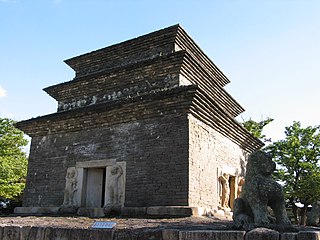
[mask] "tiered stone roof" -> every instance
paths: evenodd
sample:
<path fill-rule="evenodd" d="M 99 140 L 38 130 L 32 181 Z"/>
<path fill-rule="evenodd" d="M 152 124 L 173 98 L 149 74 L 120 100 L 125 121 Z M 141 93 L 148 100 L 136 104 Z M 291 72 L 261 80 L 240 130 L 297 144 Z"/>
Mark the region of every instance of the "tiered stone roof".
<path fill-rule="evenodd" d="M 254 137 L 233 118 L 245 110 L 222 88 L 230 81 L 203 52 L 178 24 L 170 27 L 133 39 L 69 59 L 65 61 L 69 66 L 75 70 L 75 78 L 71 81 L 44 88 L 47 93 L 58 101 L 58 112 L 53 114 L 21 122 L 16 125 L 31 136 L 38 136 L 65 131 L 76 131 L 86 128 L 104 126 L 146 118 L 160 117 L 166 114 L 192 114 L 247 150 L 252 151 L 261 147 L 264 144 Z"/>

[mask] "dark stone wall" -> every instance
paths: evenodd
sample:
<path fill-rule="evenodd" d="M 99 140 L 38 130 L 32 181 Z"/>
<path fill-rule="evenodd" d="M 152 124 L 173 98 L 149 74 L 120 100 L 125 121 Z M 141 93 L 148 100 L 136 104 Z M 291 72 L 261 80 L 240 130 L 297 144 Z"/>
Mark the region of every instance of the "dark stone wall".
<path fill-rule="evenodd" d="M 124 66 L 141 61 L 146 59 L 150 59 L 173 52 L 175 44 L 174 45 L 176 34 L 179 26 L 177 25 L 164 29 L 145 35 L 117 44 L 104 48 L 85 54 L 66 60 L 65 62 L 76 71 L 76 78 L 103 70 L 112 68 L 116 66 Z"/>
<path fill-rule="evenodd" d="M 111 71 L 100 72 L 100 73 L 87 76 L 76 81 L 75 80 L 49 87 L 44 90 L 58 100 L 58 111 L 62 111 L 104 102 L 109 102 L 130 97 L 138 96 L 152 92 L 162 91 L 179 86 L 179 75 L 180 67 L 184 57 L 184 52 L 179 52 L 140 63 L 133 64 L 124 68 L 120 67 Z"/>
<path fill-rule="evenodd" d="M 66 169 L 82 161 L 113 159 L 126 162 L 126 187 L 125 206 L 130 207 L 169 205 L 180 206 L 198 206 L 213 207 L 212 198 L 213 184 L 217 179 L 212 179 L 212 171 L 217 172 L 216 162 L 210 149 L 212 145 L 210 141 L 216 135 L 221 137 L 220 144 L 226 149 L 236 152 L 232 156 L 238 157 L 241 149 L 252 151 L 264 145 L 233 119 L 244 110 L 223 88 L 229 81 L 184 31 L 178 24 L 171 27 L 67 60 L 65 62 L 77 72 L 73 80 L 43 89 L 58 102 L 58 112 L 20 122 L 15 125 L 32 137 L 27 183 L 24 199 L 24 207 L 41 207 L 60 206 L 63 201 Z M 202 124 L 193 124 L 188 119 L 188 114 L 209 127 L 201 128 Z M 227 163 L 231 159 L 220 158 Z M 211 130 L 217 131 L 210 135 Z"/>
<path fill-rule="evenodd" d="M 27 185 L 23 201 L 24 207 L 60 206 L 63 201 L 66 169 L 81 161 L 100 160 L 113 158 L 119 161 L 126 161 L 126 182 L 125 205 L 129 207 L 134 206 L 181 205 L 188 205 L 188 122 L 186 114 L 172 114 L 161 117 L 134 121 L 106 127 L 100 127 L 74 132 L 69 132 L 58 134 L 52 134 L 42 137 L 33 137 L 31 146 L 28 170 Z"/>

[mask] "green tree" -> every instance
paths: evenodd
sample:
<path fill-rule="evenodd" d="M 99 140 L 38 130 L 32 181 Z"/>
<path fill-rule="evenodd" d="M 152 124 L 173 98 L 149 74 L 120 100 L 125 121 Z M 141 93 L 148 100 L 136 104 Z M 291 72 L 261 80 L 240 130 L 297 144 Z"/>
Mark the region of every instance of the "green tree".
<path fill-rule="evenodd" d="M 0 198 L 5 199 L 13 199 L 20 196 L 25 186 L 25 182 L 27 167 L 27 159 L 26 154 L 22 151 L 22 147 L 27 145 L 27 141 L 24 137 L 23 132 L 14 127 L 14 121 L 10 119 L 6 118 L 0 118 Z"/>
<path fill-rule="evenodd" d="M 275 119 L 270 118 L 264 119 L 266 120 L 262 120 L 259 122 L 255 121 L 250 118 L 249 120 L 243 122 L 242 125 L 257 138 L 265 142 L 269 142 L 272 140 L 265 137 L 267 136 L 262 133 L 262 132 L 265 126 L 272 122 Z"/>
<path fill-rule="evenodd" d="M 316 126 L 314 127 L 310 126 L 303 128 L 299 122 L 293 122 L 292 126 L 286 127 L 285 130 L 286 139 L 271 143 L 266 149 L 268 152 L 272 154 L 274 160 L 279 166 L 275 174 L 275 178 L 283 183 L 285 194 L 291 205 L 297 222 L 297 209 L 295 203 L 300 202 L 305 205 L 302 210 L 301 224 L 305 224 L 306 216 L 307 206 L 320 199 L 320 168 L 318 163 L 320 159 L 320 126 Z"/>

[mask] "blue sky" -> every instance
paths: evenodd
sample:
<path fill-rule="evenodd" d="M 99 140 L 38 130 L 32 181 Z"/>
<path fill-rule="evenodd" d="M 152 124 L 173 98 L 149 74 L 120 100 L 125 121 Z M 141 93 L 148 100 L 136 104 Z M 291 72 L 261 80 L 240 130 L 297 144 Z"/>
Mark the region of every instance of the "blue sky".
<path fill-rule="evenodd" d="M 291 125 L 294 120 L 301 121 L 303 126 L 320 124 L 320 80 L 320 1 L 316 0 L 241 0 L 163 0 L 159 1 L 145 0 L 108 0 L 102 1 L 86 0 L 0 0 L 0 117 L 9 117 L 19 121 L 55 112 L 58 104 L 41 89 L 48 86 L 71 80 L 75 73 L 65 64 L 63 60 L 169 26 L 179 23 L 232 82 L 225 89 L 247 110 L 238 120 L 252 118 L 257 121 L 267 117 L 276 119 L 266 129 L 265 133 L 274 140 L 283 138 L 284 127 Z"/>

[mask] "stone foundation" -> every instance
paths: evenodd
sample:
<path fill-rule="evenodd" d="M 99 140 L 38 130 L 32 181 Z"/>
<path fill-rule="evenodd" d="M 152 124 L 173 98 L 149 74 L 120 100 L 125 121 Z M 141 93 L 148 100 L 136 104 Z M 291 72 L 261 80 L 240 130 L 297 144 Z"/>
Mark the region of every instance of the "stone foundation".
<path fill-rule="evenodd" d="M 211 239 L 228 240 L 257 240 L 261 239 L 276 240 L 315 240 L 320 239 L 320 232 L 314 231 L 309 231 L 294 233 L 280 233 L 276 231 L 265 229 L 256 229 L 247 233 L 244 231 L 236 231 L 228 230 L 224 231 L 218 230 L 193 230 L 161 229 L 136 229 L 132 230 L 122 229 L 105 229 L 101 230 L 95 229 L 58 228 L 46 227 L 31 227 L 9 226 L 0 226 L 0 239 L 21 240 L 55 240 L 72 239 L 76 240 L 89 239 L 114 240 L 136 239 L 143 240 L 155 239 L 156 240 L 189 240 L 198 239 L 207 240 Z"/>
<path fill-rule="evenodd" d="M 213 211 L 214 210 L 198 207 L 171 206 L 154 206 L 150 207 L 125 207 L 121 208 L 121 216 L 146 216 L 159 217 L 168 216 L 172 217 L 203 216 L 215 215 L 220 216 L 224 216 L 228 219 L 232 219 L 232 215 L 225 215 L 223 211 L 219 210 Z M 76 214 L 80 216 L 84 216 L 96 218 L 105 217 L 105 213 L 104 208 L 75 208 L 53 207 L 16 207 L 14 211 L 15 214 L 28 215 L 51 215 L 72 214 Z"/>

